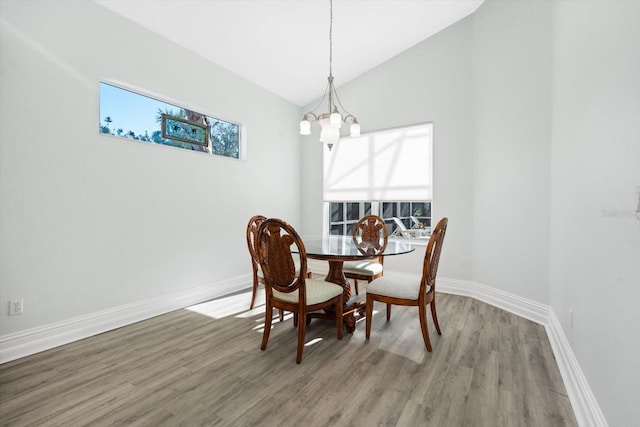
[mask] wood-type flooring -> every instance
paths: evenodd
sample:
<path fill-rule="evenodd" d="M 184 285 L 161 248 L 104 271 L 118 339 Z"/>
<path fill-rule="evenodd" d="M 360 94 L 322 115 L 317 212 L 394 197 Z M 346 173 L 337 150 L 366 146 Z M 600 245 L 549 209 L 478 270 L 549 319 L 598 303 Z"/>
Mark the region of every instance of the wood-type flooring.
<path fill-rule="evenodd" d="M 416 307 L 393 307 L 391 322 L 386 322 L 383 304 L 376 305 L 370 341 L 364 339 L 364 320 L 357 323 L 356 331 L 337 341 L 335 328 L 329 321 L 316 319 L 308 326 L 302 364 L 295 365 L 297 335 L 289 315 L 282 324 L 275 320 L 266 352 L 259 349 L 264 321 L 263 305 L 247 312 L 251 293 L 241 293 L 173 312 L 34 355 L 0 365 L 0 426 L 448 426 L 577 426 L 544 327 L 471 298 L 438 293 L 437 300 L 442 336 L 438 336 L 428 315 L 433 352 L 427 353 L 421 335 Z"/>

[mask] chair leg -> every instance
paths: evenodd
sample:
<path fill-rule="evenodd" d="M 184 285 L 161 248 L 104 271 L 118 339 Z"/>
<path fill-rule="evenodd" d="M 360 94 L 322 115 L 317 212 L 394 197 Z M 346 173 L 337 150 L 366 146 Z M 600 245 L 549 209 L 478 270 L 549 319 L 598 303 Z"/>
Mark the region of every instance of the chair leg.
<path fill-rule="evenodd" d="M 369 339 L 371 330 L 372 318 L 374 299 L 368 294 L 367 293 L 366 302 L 366 339 Z"/>
<path fill-rule="evenodd" d="M 250 309 L 251 311 L 254 307 L 257 291 L 258 284 L 254 277 L 253 285 L 252 296 L 250 305 Z"/>
<path fill-rule="evenodd" d="M 391 304 L 389 303 L 387 303 L 386 312 L 386 320 L 389 321 L 390 321 L 391 313 Z"/>
<path fill-rule="evenodd" d="M 428 333 L 426 318 L 426 304 L 419 304 L 418 309 L 419 307 L 419 316 L 422 333 L 425 344 L 428 351 L 431 353 L 432 349 Z"/>
<path fill-rule="evenodd" d="M 342 294 L 336 303 L 336 314 L 337 336 L 340 341 L 343 337 L 343 301 Z"/>
<path fill-rule="evenodd" d="M 299 318 L 298 317 L 298 313 L 294 313 L 293 318 L 293 326 L 296 327 L 297 327 Z"/>
<path fill-rule="evenodd" d="M 431 309 L 431 313 L 434 324 L 438 334 L 441 335 L 441 332 L 439 324 L 437 317 L 436 307 L 435 296 L 434 298 L 430 303 Z"/>
<path fill-rule="evenodd" d="M 284 310 L 282 309 L 277 310 L 279 311 L 279 321 L 282 322 L 284 321 Z"/>
<path fill-rule="evenodd" d="M 272 321 L 273 308 L 268 301 L 265 312 L 265 324 L 261 346 L 261 350 L 265 350 L 268 342 Z"/>
<path fill-rule="evenodd" d="M 358 279 L 357 281 L 357 279 L 353 279 L 354 281 L 355 294 L 358 295 L 359 295 Z"/>
<path fill-rule="evenodd" d="M 297 365 L 301 363 L 302 355 L 304 347 L 304 343 L 306 324 L 306 312 L 300 313 L 300 317 L 298 324 L 298 343 L 296 361 Z"/>

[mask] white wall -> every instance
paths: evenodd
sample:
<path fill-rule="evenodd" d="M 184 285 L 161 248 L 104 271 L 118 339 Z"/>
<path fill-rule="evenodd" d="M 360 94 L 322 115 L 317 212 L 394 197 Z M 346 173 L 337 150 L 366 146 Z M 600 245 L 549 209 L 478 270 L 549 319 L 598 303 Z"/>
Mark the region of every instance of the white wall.
<path fill-rule="evenodd" d="M 257 213 L 286 218 L 296 226 L 300 221 L 300 144 L 295 125 L 299 108 L 179 47 L 92 2 L 44 1 L 1 1 L 0 8 L 0 336 L 132 303 L 246 275 L 251 271 L 244 236 L 247 219 Z M 248 161 L 238 161 L 167 147 L 145 144 L 98 134 L 99 80 L 105 78 L 116 79 L 183 102 L 196 109 L 243 123 L 248 130 Z M 8 317 L 8 300 L 24 298 L 24 315 Z"/>
<path fill-rule="evenodd" d="M 640 1 L 597 1 L 593 2 L 557 2 L 554 7 L 553 91 L 551 191 L 551 304 L 561 322 L 579 362 L 610 425 L 615 427 L 636 425 L 640 416 L 640 309 L 640 220 L 633 218 L 638 202 L 637 187 L 640 181 Z M 569 310 L 573 310 L 573 328 L 570 321 Z"/>
<path fill-rule="evenodd" d="M 473 141 L 475 157 L 473 183 L 474 187 L 473 228 L 473 280 L 530 299 L 548 304 L 549 264 L 548 260 L 549 238 L 550 128 L 551 86 L 551 8 L 549 2 L 490 2 L 483 4 L 473 16 L 473 109 L 474 120 Z"/>

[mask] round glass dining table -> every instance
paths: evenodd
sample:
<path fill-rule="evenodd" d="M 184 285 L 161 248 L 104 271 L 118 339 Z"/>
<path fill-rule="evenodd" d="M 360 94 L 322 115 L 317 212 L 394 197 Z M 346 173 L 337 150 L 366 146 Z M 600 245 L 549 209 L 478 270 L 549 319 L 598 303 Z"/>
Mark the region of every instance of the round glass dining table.
<path fill-rule="evenodd" d="M 364 296 L 351 296 L 351 287 L 343 271 L 343 265 L 345 261 L 353 261 L 371 259 L 381 256 L 390 256 L 408 253 L 413 251 L 414 247 L 409 243 L 397 241 L 387 241 L 382 251 L 372 251 L 371 247 L 355 239 L 351 236 L 333 235 L 322 238 L 315 238 L 303 239 L 307 258 L 328 261 L 329 265 L 329 272 L 324 280 L 343 286 L 344 316 L 344 322 L 348 332 L 355 330 L 355 313 L 363 311 L 365 303 Z M 312 317 L 320 317 L 325 318 L 326 316 L 313 315 Z"/>

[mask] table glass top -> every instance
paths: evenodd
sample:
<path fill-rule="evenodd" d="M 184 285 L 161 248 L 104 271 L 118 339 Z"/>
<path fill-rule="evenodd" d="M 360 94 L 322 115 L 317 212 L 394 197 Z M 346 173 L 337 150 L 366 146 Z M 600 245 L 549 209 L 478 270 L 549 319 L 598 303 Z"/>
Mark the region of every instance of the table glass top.
<path fill-rule="evenodd" d="M 346 256 L 351 257 L 356 256 L 369 257 L 373 256 L 362 251 L 354 240 L 352 236 L 342 236 L 333 235 L 323 238 L 313 238 L 305 239 L 304 243 L 307 255 L 330 256 L 342 257 Z M 388 241 L 385 249 L 383 253 L 377 255 L 387 256 L 407 253 L 413 251 L 414 247 L 409 243 L 394 241 Z"/>

